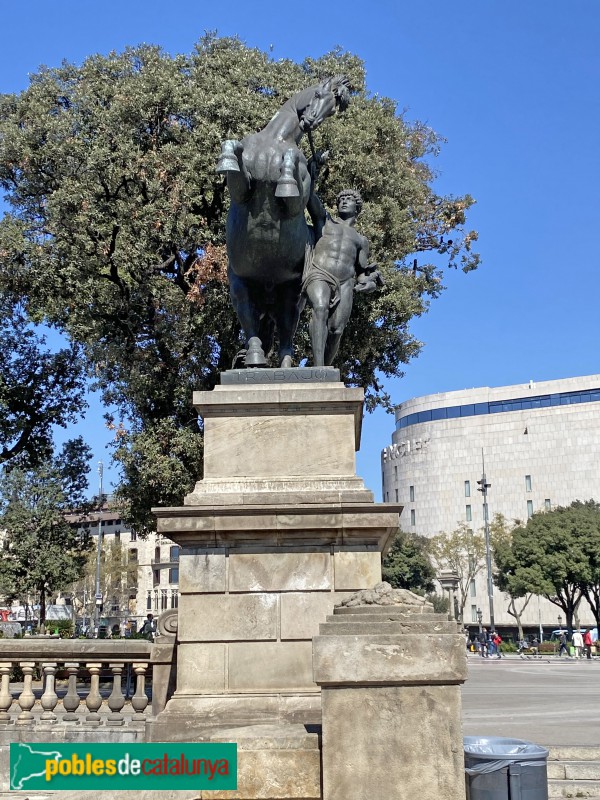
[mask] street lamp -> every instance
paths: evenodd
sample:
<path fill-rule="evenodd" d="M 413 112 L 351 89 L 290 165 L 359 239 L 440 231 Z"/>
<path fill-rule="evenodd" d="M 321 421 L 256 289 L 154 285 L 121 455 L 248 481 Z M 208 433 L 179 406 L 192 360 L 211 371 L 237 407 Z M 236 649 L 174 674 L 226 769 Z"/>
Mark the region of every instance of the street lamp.
<path fill-rule="evenodd" d="M 487 481 L 485 471 L 484 455 L 482 450 L 482 477 L 478 482 L 478 491 L 482 492 L 483 500 L 484 530 L 485 538 L 486 563 L 487 577 L 487 588 L 490 617 L 490 629 L 492 633 L 495 631 L 494 608 L 493 603 L 493 587 L 490 540 L 489 519 L 487 499 L 487 490 L 492 486 Z"/>
<path fill-rule="evenodd" d="M 478 607 L 476 612 L 479 629 L 479 632 L 481 635 L 482 631 L 482 624 L 483 614 L 482 609 Z"/>
<path fill-rule="evenodd" d="M 103 461 L 98 461 L 99 487 L 99 505 L 98 528 L 97 554 L 96 563 L 95 605 L 95 618 L 96 634 L 99 630 L 100 618 L 100 611 L 102 604 L 102 594 L 100 588 L 100 576 L 102 545 L 102 517 L 103 495 Z"/>

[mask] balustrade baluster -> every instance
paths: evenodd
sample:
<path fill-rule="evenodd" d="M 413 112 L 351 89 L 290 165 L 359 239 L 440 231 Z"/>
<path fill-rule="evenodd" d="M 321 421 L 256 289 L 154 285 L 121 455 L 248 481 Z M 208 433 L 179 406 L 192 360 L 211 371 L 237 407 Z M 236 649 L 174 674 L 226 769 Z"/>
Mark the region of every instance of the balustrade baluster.
<path fill-rule="evenodd" d="M 139 718 L 144 713 L 149 701 L 145 691 L 145 679 L 148 663 L 133 663 L 133 669 L 136 674 L 136 690 L 131 702 L 135 712 L 134 720 Z"/>
<path fill-rule="evenodd" d="M 76 712 L 80 704 L 80 699 L 77 690 L 77 678 L 80 664 L 71 662 L 64 664 L 68 675 L 68 682 L 67 693 L 63 699 L 63 706 L 66 712 L 63 716 L 64 721 L 78 724 L 80 720 Z"/>
<path fill-rule="evenodd" d="M 10 689 L 10 675 L 13 664 L 10 662 L 0 663 L 0 724 L 11 724 L 12 721 L 9 712 L 11 706 L 13 701 Z"/>
<path fill-rule="evenodd" d="M 102 663 L 87 663 L 86 667 L 91 676 L 90 689 L 89 693 L 85 701 L 89 712 L 86 716 L 86 722 L 91 726 L 96 727 L 101 724 L 101 718 L 98 710 L 101 706 L 102 700 L 99 688 L 99 680 Z"/>
<path fill-rule="evenodd" d="M 20 662 L 19 664 L 24 676 L 24 687 L 17 700 L 18 704 L 21 709 L 16 721 L 16 725 L 24 726 L 29 725 L 33 725 L 34 717 L 31 711 L 35 703 L 35 696 L 32 690 L 32 681 L 33 671 L 35 667 L 35 662 Z"/>
<path fill-rule="evenodd" d="M 109 665 L 113 675 L 113 686 L 111 694 L 108 699 L 108 705 L 111 711 L 107 720 L 107 725 L 116 726 L 124 725 L 124 718 L 121 712 L 125 703 L 125 699 L 122 690 L 122 675 L 124 663 L 111 663 Z"/>
<path fill-rule="evenodd" d="M 55 690 L 55 680 L 57 663 L 44 662 L 42 666 L 44 681 L 44 691 L 40 701 L 41 705 L 44 710 L 41 716 L 41 721 L 52 724 L 57 723 L 57 717 L 54 711 L 58 702 L 58 697 Z"/>

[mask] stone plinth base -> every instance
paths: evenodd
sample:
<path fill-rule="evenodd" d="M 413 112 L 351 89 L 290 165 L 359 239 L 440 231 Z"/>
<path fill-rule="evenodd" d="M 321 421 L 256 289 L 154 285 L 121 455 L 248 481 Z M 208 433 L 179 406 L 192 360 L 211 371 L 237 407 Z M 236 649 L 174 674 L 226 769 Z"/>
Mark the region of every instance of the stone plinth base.
<path fill-rule="evenodd" d="M 456 632 L 456 624 L 444 620 L 442 616 L 400 606 L 340 608 L 320 628 L 320 635 L 314 639 L 314 676 L 322 691 L 323 771 L 323 800 L 404 800 L 415 798 L 422 800 L 465 800 L 460 685 L 467 677 L 464 637 Z"/>

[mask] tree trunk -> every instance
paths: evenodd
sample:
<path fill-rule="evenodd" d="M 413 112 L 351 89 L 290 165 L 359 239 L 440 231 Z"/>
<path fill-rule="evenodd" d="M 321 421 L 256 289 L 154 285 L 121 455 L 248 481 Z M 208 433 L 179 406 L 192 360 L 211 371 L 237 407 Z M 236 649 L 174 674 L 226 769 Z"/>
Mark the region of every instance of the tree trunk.
<path fill-rule="evenodd" d="M 39 601 L 40 605 L 39 618 L 39 625 L 45 624 L 46 618 L 46 596 L 45 589 L 44 585 L 40 585 L 40 594 Z"/>

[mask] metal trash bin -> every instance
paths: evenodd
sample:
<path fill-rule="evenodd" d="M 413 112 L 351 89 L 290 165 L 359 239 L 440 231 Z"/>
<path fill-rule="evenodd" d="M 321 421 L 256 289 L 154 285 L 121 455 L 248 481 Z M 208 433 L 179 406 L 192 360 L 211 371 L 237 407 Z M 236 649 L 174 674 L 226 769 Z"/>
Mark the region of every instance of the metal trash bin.
<path fill-rule="evenodd" d="M 465 773 L 467 800 L 548 800 L 547 764 L 548 750 L 538 745 L 518 739 L 498 737 L 488 737 L 466 736 L 464 740 Z"/>

